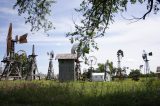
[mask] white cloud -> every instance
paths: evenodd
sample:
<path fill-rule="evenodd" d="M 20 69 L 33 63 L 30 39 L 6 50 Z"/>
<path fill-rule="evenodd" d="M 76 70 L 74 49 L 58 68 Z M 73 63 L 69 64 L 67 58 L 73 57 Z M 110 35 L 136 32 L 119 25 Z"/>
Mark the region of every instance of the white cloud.
<path fill-rule="evenodd" d="M 96 56 L 98 60 L 98 62 L 104 62 L 108 59 L 113 61 L 116 67 L 117 65 L 117 58 L 116 51 L 117 53 L 118 49 L 122 49 L 124 52 L 124 56 L 125 56 L 122 60 L 123 67 L 124 66 L 128 66 L 131 68 L 139 68 L 139 65 L 144 64 L 142 57 L 142 51 L 145 50 L 148 52 L 152 51 L 154 55 L 151 57 L 150 58 L 151 61 L 150 62 L 151 69 L 152 71 L 156 71 L 156 67 L 160 65 L 158 57 L 159 59 L 160 55 L 159 53 L 160 49 L 159 47 L 160 43 L 160 32 L 159 28 L 160 24 L 160 20 L 159 16 L 155 16 L 155 17 L 148 18 L 147 20 L 143 21 L 139 21 L 139 22 L 127 25 L 126 22 L 127 21 L 121 22 L 116 22 L 112 25 L 108 31 L 108 33 L 111 33 L 111 35 L 106 35 L 105 37 L 99 38 L 95 41 L 97 41 L 99 46 L 99 50 L 91 54 Z M 114 34 L 115 31 L 117 35 L 112 35 L 112 33 Z"/>
<path fill-rule="evenodd" d="M 6 14 L 17 15 L 17 11 L 11 8 L 5 7 L 0 7 L 0 13 L 3 14 L 1 13 Z"/>

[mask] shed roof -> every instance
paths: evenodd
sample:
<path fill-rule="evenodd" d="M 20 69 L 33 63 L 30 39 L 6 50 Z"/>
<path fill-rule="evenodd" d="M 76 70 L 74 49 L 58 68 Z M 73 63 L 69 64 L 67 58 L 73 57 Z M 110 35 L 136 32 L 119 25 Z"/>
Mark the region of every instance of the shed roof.
<path fill-rule="evenodd" d="M 77 59 L 77 55 L 76 54 L 72 54 L 66 53 L 64 54 L 57 54 L 55 59 Z"/>
<path fill-rule="evenodd" d="M 105 75 L 105 73 L 92 73 L 93 76 L 101 75 Z"/>

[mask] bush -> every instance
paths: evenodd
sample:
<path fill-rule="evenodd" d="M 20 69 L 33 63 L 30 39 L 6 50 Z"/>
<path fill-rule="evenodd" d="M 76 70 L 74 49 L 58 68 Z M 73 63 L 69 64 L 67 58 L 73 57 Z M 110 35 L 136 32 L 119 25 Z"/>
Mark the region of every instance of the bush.
<path fill-rule="evenodd" d="M 140 76 L 141 75 L 140 70 L 136 69 L 137 70 L 131 70 L 130 74 L 129 75 L 130 78 L 132 78 L 132 80 L 137 81 L 139 80 Z"/>

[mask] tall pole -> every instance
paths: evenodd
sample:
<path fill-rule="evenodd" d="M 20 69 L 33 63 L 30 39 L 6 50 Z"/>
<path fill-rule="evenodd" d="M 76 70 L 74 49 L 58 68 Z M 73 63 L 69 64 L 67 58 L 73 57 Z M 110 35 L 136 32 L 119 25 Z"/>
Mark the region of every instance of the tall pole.
<path fill-rule="evenodd" d="M 144 49 L 143 52 L 142 57 L 145 63 L 144 72 L 144 74 L 149 75 L 150 74 L 150 70 L 149 63 L 148 56 L 152 56 L 152 52 L 146 53 Z"/>
<path fill-rule="evenodd" d="M 118 68 L 121 68 L 121 64 L 120 55 L 118 53 L 118 62 L 117 60 L 118 64 Z"/>
<path fill-rule="evenodd" d="M 122 72 L 120 71 L 122 71 L 121 66 L 121 59 L 124 55 L 123 56 L 123 51 L 122 50 L 118 50 L 117 52 L 118 62 L 117 60 L 118 64 L 118 73 L 120 78 L 122 76 Z"/>
<path fill-rule="evenodd" d="M 47 54 L 51 57 L 50 58 L 49 61 L 50 59 L 49 64 L 48 71 L 46 79 L 49 80 L 54 79 L 54 76 L 53 63 L 52 61 L 54 57 L 54 52 L 53 51 Z"/>
<path fill-rule="evenodd" d="M 81 70 L 79 58 L 81 57 L 82 53 L 82 51 L 79 47 L 79 43 L 77 43 L 73 45 L 71 50 L 71 54 L 76 54 L 77 56 L 77 58 L 75 62 L 76 62 L 75 71 L 76 75 L 76 79 L 79 80 L 80 80 L 81 74 Z"/>
<path fill-rule="evenodd" d="M 91 71 L 93 71 L 92 68 L 93 70 L 92 65 L 93 59 L 92 61 L 91 59 Z"/>
<path fill-rule="evenodd" d="M 144 49 L 143 52 L 142 57 L 145 63 L 144 72 L 144 74 L 149 74 L 150 72 L 149 61 L 147 55 L 147 54 Z"/>

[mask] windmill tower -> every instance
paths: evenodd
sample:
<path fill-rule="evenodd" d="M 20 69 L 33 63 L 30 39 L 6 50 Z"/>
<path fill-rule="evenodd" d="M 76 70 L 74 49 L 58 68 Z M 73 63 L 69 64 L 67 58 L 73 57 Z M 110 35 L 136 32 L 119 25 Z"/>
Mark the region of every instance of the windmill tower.
<path fill-rule="evenodd" d="M 97 62 L 97 58 L 94 56 L 89 56 L 88 59 L 88 63 L 90 66 L 90 68 L 92 72 L 94 71 L 93 64 L 94 66 Z"/>
<path fill-rule="evenodd" d="M 36 60 L 36 56 L 38 55 L 35 55 L 35 48 L 33 44 L 32 49 L 32 55 L 29 55 L 28 60 L 29 65 L 28 69 L 29 67 L 28 72 L 26 79 L 27 80 L 35 80 L 37 76 L 40 80 L 40 76 L 38 75 L 36 75 L 36 71 L 38 74 L 38 70 Z"/>
<path fill-rule="evenodd" d="M 93 64 L 94 66 L 97 62 L 97 58 L 94 56 L 89 56 L 87 60 L 87 64 L 91 67 L 88 69 L 89 74 L 89 78 L 91 81 L 93 76 L 94 70 Z"/>
<path fill-rule="evenodd" d="M 117 60 L 118 64 L 117 75 L 121 77 L 122 75 L 122 71 L 121 73 L 122 70 L 121 65 L 121 61 L 122 57 L 124 57 L 123 51 L 122 50 L 118 50 L 117 53 L 118 62 Z"/>
<path fill-rule="evenodd" d="M 104 76 L 104 81 L 110 81 L 111 79 L 111 75 L 109 74 L 111 74 L 108 61 L 107 62 L 105 65 L 105 66 L 104 70 L 105 68 Z"/>
<path fill-rule="evenodd" d="M 80 63 L 81 61 L 79 59 L 82 54 L 82 50 L 79 48 L 79 44 L 77 43 L 73 45 L 71 50 L 71 54 L 76 54 L 77 55 L 77 59 L 75 60 L 76 64 L 75 69 L 76 75 L 76 79 L 79 80 L 80 80 L 81 72 Z"/>
<path fill-rule="evenodd" d="M 7 49 L 6 53 L 7 51 L 7 56 L 5 57 L 4 58 L 2 61 L 5 65 L 5 67 L 1 76 L 1 79 L 11 79 L 9 78 L 17 79 L 21 79 L 22 75 L 21 77 L 21 71 L 19 67 L 19 66 L 21 63 L 21 62 L 16 60 L 15 57 L 15 43 L 19 42 L 20 44 L 23 43 L 27 43 L 27 39 L 25 38 L 27 38 L 27 34 L 25 34 L 21 36 L 20 36 L 19 40 L 17 35 L 15 39 L 12 39 L 12 25 L 10 22 L 9 31 L 8 29 L 7 44 Z"/>
<path fill-rule="evenodd" d="M 151 52 L 147 54 L 144 49 L 143 52 L 142 57 L 145 63 L 144 68 L 144 74 L 149 74 L 150 72 L 149 61 L 147 56 L 152 56 L 152 52 Z"/>
<path fill-rule="evenodd" d="M 50 59 L 49 64 L 48 71 L 46 79 L 49 80 L 54 79 L 54 75 L 53 62 L 52 61 L 54 57 L 54 52 L 52 51 L 49 53 L 46 54 L 50 56 L 50 57 L 49 61 Z"/>

